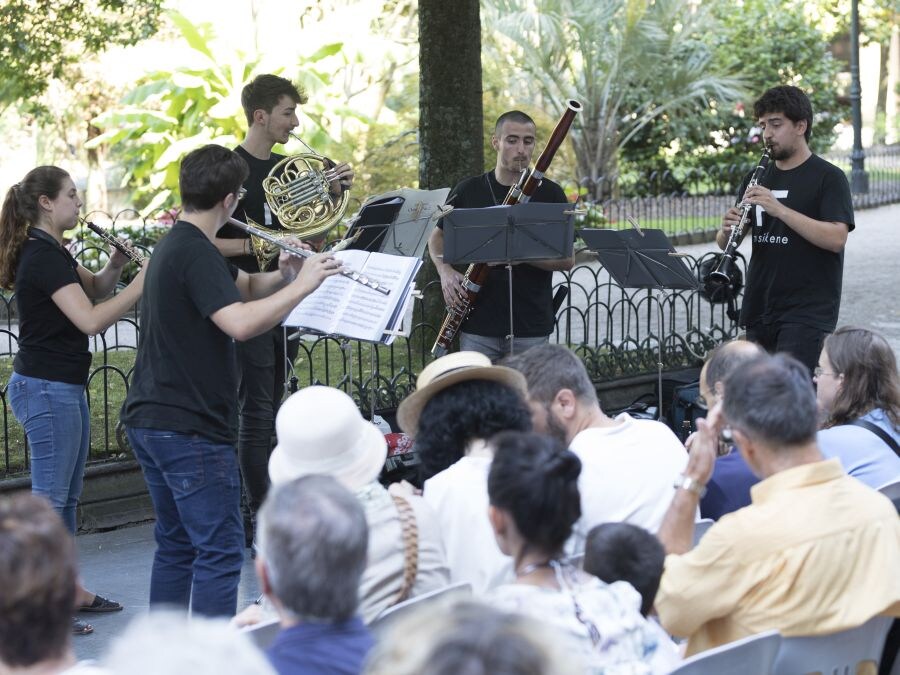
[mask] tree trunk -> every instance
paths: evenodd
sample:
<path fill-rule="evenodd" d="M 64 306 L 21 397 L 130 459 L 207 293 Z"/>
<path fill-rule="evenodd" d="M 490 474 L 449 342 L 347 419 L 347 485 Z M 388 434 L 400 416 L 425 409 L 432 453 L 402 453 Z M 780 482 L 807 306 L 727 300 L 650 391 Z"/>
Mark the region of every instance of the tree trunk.
<path fill-rule="evenodd" d="M 480 18 L 479 0 L 419 0 L 420 87 L 419 112 L 419 182 L 421 190 L 454 186 L 461 178 L 484 172 L 483 136 L 485 132 L 483 119 Z M 432 285 L 424 300 L 425 320 L 434 327 L 436 333 L 446 311 L 438 284 L 437 290 Z M 427 255 L 426 264 L 418 277 L 421 286 L 437 279 L 436 271 Z"/>

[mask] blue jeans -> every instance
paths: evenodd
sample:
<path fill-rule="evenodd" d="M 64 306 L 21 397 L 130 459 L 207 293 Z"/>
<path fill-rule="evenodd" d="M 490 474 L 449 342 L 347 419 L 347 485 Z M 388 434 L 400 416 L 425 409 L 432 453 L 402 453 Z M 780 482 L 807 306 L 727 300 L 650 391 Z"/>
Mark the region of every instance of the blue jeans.
<path fill-rule="evenodd" d="M 32 492 L 47 498 L 61 517 L 68 530 L 74 534 L 76 530 L 76 509 L 83 485 L 84 469 L 90 445 L 90 420 L 84 386 L 24 376 L 14 372 L 8 384 L 8 397 L 13 414 L 24 428 L 30 451 Z"/>
<path fill-rule="evenodd" d="M 243 558 L 244 538 L 240 507 L 240 479 L 235 448 L 231 445 L 213 442 L 196 435 L 146 428 L 126 428 L 128 439 L 142 468 L 156 514 L 155 537 L 157 544 L 151 575 L 150 607 L 171 606 L 192 607 L 194 613 L 210 616 L 233 616 L 236 610 L 237 592 Z"/>
<path fill-rule="evenodd" d="M 496 362 L 512 353 L 511 346 L 515 354 L 519 354 L 535 346 L 544 344 L 549 341 L 549 337 L 516 337 L 512 342 L 506 337 L 497 337 L 483 336 L 462 332 L 460 332 L 460 351 L 474 351 L 488 356 L 492 362 Z"/>

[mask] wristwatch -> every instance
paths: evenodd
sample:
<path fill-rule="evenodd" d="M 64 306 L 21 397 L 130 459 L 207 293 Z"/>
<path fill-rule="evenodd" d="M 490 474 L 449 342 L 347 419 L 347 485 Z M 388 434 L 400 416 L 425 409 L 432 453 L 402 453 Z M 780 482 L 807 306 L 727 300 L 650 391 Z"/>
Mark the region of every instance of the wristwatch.
<path fill-rule="evenodd" d="M 693 493 L 699 498 L 703 498 L 707 491 L 706 485 L 701 483 L 692 477 L 680 474 L 673 484 L 676 489 L 683 489 Z"/>

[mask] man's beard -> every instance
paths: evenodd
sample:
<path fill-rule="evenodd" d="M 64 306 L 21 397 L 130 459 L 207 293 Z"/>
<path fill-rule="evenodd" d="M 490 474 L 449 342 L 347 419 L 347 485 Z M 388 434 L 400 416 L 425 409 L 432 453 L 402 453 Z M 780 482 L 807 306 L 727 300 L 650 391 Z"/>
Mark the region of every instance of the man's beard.
<path fill-rule="evenodd" d="M 564 447 L 568 447 L 567 436 L 567 430 L 558 420 L 553 413 L 549 406 L 545 406 L 546 420 L 546 427 L 545 434 L 559 441 Z"/>

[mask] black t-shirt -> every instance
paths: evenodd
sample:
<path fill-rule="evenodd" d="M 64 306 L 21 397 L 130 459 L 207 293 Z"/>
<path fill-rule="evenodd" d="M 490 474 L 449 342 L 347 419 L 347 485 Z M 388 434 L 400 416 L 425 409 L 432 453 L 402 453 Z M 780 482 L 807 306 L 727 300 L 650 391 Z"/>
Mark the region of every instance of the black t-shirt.
<path fill-rule="evenodd" d="M 794 322 L 829 331 L 834 330 L 838 317 L 842 283 L 843 254 L 828 251 L 811 243 L 782 222 L 757 207 L 751 211 L 750 230 L 746 236 L 752 237 L 752 251 L 740 322 L 742 326 Z M 846 223 L 852 232 L 854 228 L 852 200 L 848 181 L 842 170 L 815 154 L 802 164 L 788 171 L 779 170 L 772 162 L 760 181 L 761 185 L 771 190 L 781 203 L 815 220 Z M 738 189 L 738 201 L 742 197 L 749 179 L 749 174 Z"/>
<path fill-rule="evenodd" d="M 51 296 L 62 287 L 75 283 L 83 287 L 77 271 L 78 264 L 67 250 L 58 244 L 52 236 L 39 230 L 32 229 L 22 248 L 16 272 L 15 294 L 19 317 L 19 332 L 18 351 L 14 360 L 14 370 L 21 375 L 72 384 L 86 384 L 91 362 L 88 337 L 73 324 L 53 301 Z"/>
<path fill-rule="evenodd" d="M 513 302 L 514 332 L 517 337 L 542 337 L 551 334 L 555 321 L 552 308 L 552 272 L 524 263 L 513 266 Z M 508 272 L 506 267 L 492 267 L 487 279 L 477 296 L 471 313 L 461 327 L 461 331 L 476 335 L 496 337 L 509 335 L 509 293 Z M 496 180 L 495 174 L 492 169 L 488 173 L 462 180 L 452 191 L 446 202 L 457 208 L 476 208 L 496 206 L 502 203 L 510 187 L 504 186 Z M 567 201 L 564 191 L 557 183 L 544 178 L 532 197 L 530 201 L 544 203 L 563 203 Z"/>
<path fill-rule="evenodd" d="M 276 230 L 284 229 L 278 218 L 270 209 L 265 197 L 262 183 L 276 164 L 286 157 L 283 155 L 272 153 L 269 159 L 263 160 L 250 155 L 241 145 L 233 150 L 247 161 L 250 172 L 243 186 L 248 192 L 240 201 L 234 213 L 235 218 L 247 223 L 251 220 L 259 226 Z M 260 271 L 255 255 L 242 255 L 228 259 L 242 270 L 252 273 Z M 221 238 L 250 238 L 247 233 L 235 226 L 228 224 L 222 227 L 217 236 Z M 267 271 L 277 268 L 277 258 L 268 264 Z"/>
<path fill-rule="evenodd" d="M 130 427 L 159 429 L 196 434 L 212 441 L 235 444 L 237 435 L 237 380 L 234 341 L 214 324 L 210 316 L 218 310 L 241 300 L 235 281 L 238 269 L 223 257 L 203 232 L 190 223 L 179 221 L 155 248 L 144 282 L 142 305 L 142 330 L 132 383 L 122 409 L 121 421 Z"/>

